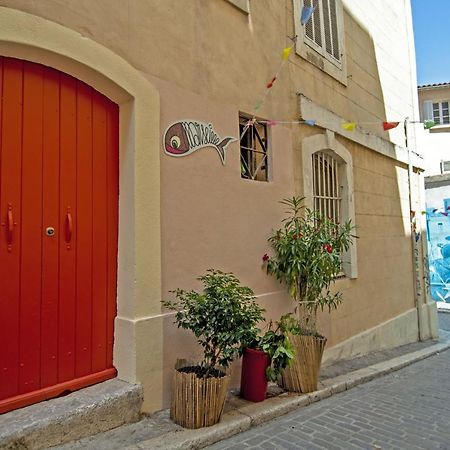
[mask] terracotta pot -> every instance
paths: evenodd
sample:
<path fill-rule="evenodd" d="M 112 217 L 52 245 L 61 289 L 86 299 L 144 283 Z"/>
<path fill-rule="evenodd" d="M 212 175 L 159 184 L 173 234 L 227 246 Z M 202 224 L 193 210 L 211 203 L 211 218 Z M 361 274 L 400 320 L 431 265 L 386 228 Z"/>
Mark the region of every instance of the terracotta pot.
<path fill-rule="evenodd" d="M 270 358 L 265 352 L 245 347 L 243 356 L 242 365 L 241 380 L 240 395 L 245 399 L 254 402 L 260 402 L 265 400 L 267 388 L 266 370 L 270 363 Z"/>
<path fill-rule="evenodd" d="M 170 413 L 171 419 L 176 423 L 186 428 L 194 429 L 213 425 L 220 421 L 222 415 L 227 394 L 230 377 L 227 375 L 220 377 L 200 378 L 194 373 L 185 373 L 175 370 L 172 389 L 172 399 Z"/>
<path fill-rule="evenodd" d="M 295 356 L 290 367 L 286 368 L 282 373 L 281 380 L 281 386 L 288 391 L 305 393 L 317 390 L 321 361 L 327 339 L 323 337 L 296 335 L 289 334 L 289 339 L 295 349 Z"/>

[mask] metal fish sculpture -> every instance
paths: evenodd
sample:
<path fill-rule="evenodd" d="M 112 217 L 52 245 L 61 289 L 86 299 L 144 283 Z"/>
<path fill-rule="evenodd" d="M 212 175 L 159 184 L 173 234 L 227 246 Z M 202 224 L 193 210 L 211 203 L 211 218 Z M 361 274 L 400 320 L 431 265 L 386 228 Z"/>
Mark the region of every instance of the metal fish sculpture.
<path fill-rule="evenodd" d="M 225 148 L 232 142 L 238 140 L 233 137 L 226 137 L 222 139 L 215 132 L 211 123 L 206 124 L 202 122 L 185 120 L 177 122 L 169 126 L 164 135 L 163 141 L 165 154 L 177 157 L 186 156 L 201 148 L 208 147 L 212 147 L 216 149 L 223 164 L 225 164 Z"/>

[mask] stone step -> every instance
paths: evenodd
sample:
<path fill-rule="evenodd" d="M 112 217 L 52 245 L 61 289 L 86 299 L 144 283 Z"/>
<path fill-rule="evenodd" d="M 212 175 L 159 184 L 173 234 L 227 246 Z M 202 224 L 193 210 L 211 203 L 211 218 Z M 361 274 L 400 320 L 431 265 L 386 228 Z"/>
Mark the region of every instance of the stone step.
<path fill-rule="evenodd" d="M 23 449 L 42 449 L 72 441 L 76 439 L 112 429 L 121 425 L 139 420 L 143 396 L 142 387 L 137 384 L 130 384 L 117 379 L 113 379 L 72 393 L 63 397 L 52 399 L 4 414 L 0 416 L 0 449 L 16 450 Z"/>

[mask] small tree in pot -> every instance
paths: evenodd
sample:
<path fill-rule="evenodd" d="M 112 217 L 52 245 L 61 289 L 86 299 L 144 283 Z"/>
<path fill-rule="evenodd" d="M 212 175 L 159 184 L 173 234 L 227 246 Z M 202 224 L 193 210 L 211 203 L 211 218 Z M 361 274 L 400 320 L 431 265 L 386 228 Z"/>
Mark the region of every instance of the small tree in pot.
<path fill-rule="evenodd" d="M 262 314 L 263 309 L 257 305 L 251 289 L 240 285 L 239 281 L 233 274 L 211 269 L 204 275 L 198 278 L 204 285 L 203 293 L 178 289 L 174 292 L 178 302 L 166 301 L 162 303 L 165 307 L 176 311 L 175 322 L 179 327 L 192 331 L 203 349 L 203 359 L 200 364 L 180 367 L 175 371 L 172 396 L 171 417 L 176 423 L 188 428 L 196 428 L 212 425 L 220 420 L 223 411 L 229 380 L 226 370 L 233 360 L 242 355 L 242 343 L 250 341 L 257 331 L 256 323 L 263 320 Z"/>
<path fill-rule="evenodd" d="M 303 198 L 294 197 L 289 199 L 284 199 L 281 203 L 287 206 L 287 216 L 283 221 L 283 226 L 272 233 L 268 240 L 274 252 L 274 256 L 264 255 L 263 260 L 267 265 L 267 273 L 273 275 L 282 283 L 286 284 L 290 295 L 296 303 L 296 316 L 284 316 L 281 321 L 282 330 L 289 333 L 297 355 L 292 367 L 283 372 L 283 385 L 290 390 L 308 392 L 316 389 L 321 358 L 326 341 L 318 332 L 316 327 L 317 311 L 326 308 L 330 311 L 342 302 L 342 292 L 331 292 L 331 286 L 342 269 L 341 254 L 348 250 L 352 242 L 352 234 L 353 226 L 350 221 L 340 224 L 303 206 Z"/>

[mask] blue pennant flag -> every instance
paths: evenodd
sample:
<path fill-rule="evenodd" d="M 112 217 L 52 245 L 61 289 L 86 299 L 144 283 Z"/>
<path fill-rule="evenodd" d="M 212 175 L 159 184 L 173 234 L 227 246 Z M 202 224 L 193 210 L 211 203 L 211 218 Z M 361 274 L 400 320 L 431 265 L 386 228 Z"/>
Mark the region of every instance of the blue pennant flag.
<path fill-rule="evenodd" d="M 306 24 L 311 18 L 313 13 L 314 13 L 315 7 L 316 6 L 305 6 L 302 8 L 300 21 L 302 26 Z"/>

